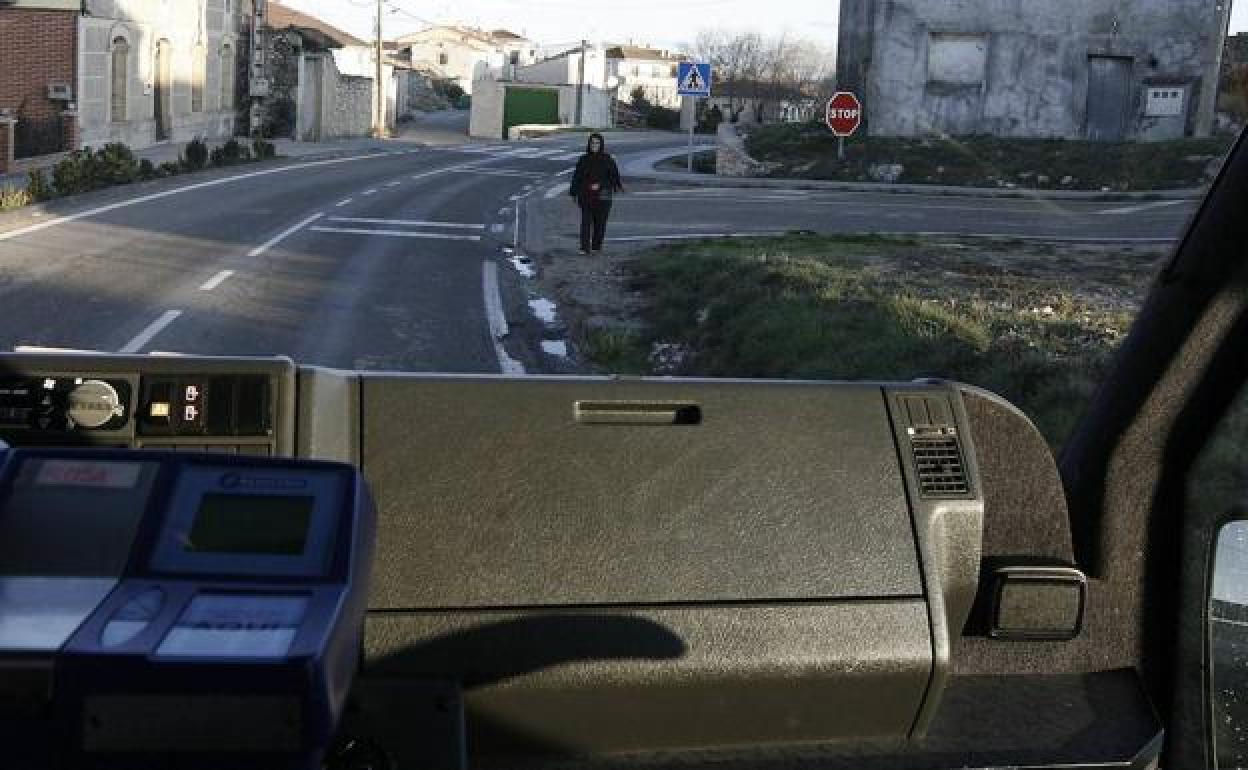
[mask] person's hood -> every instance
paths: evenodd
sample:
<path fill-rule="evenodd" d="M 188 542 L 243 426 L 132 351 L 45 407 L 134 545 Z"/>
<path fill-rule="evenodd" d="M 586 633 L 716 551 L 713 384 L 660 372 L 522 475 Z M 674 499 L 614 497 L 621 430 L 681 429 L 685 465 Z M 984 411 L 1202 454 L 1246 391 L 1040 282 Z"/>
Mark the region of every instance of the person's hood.
<path fill-rule="evenodd" d="M 590 133 L 590 135 L 587 139 L 586 148 L 586 154 L 592 154 L 592 150 L 591 145 L 593 140 L 596 138 L 601 141 L 601 152 L 604 156 L 607 152 L 605 137 L 600 133 Z"/>

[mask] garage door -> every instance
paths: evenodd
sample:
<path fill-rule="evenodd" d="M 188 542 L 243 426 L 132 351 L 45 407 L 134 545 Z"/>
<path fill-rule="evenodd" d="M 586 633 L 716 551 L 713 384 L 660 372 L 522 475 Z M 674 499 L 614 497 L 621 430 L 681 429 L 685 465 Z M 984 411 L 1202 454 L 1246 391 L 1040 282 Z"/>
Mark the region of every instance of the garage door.
<path fill-rule="evenodd" d="M 1131 60 L 1117 57 L 1093 56 L 1089 58 L 1089 72 L 1087 114 L 1087 137 L 1093 141 L 1122 141 L 1126 134 L 1130 92 Z"/>
<path fill-rule="evenodd" d="M 503 125 L 503 137 L 507 139 L 510 128 L 517 125 L 537 124 L 542 125 L 557 125 L 559 121 L 558 104 L 559 99 L 557 90 L 548 89 L 508 88 L 505 95 Z"/>

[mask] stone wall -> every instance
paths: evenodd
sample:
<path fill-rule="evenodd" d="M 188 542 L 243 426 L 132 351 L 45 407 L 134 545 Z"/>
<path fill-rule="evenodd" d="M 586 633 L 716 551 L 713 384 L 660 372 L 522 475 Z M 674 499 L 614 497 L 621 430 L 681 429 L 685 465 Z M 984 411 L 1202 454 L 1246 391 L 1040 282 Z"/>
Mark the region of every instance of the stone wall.
<path fill-rule="evenodd" d="M 737 131 L 737 125 L 724 123 L 718 127 L 716 154 L 716 175 L 728 177 L 743 177 L 760 176 L 766 172 L 766 166 L 750 157 L 746 149 L 744 140 Z"/>
<path fill-rule="evenodd" d="M 334 95 L 327 118 L 325 139 L 366 136 L 370 134 L 372 129 L 373 101 L 373 79 L 357 76 L 340 75 L 336 78 Z"/>
<path fill-rule="evenodd" d="M 841 8 L 838 83 L 864 98 L 868 130 L 872 135 L 899 136 L 982 133 L 1010 137 L 1083 138 L 1088 131 L 1089 87 L 1094 58 L 1113 61 L 1127 71 L 1126 138 L 1161 138 L 1176 133 L 1175 118 L 1148 115 L 1148 87 L 1171 84 L 1185 89 L 1186 100 L 1177 133 L 1207 135 L 1212 127 L 1218 71 L 1229 4 L 1195 0 L 1050 0 L 1028 3 L 993 0 L 842 0 Z"/>

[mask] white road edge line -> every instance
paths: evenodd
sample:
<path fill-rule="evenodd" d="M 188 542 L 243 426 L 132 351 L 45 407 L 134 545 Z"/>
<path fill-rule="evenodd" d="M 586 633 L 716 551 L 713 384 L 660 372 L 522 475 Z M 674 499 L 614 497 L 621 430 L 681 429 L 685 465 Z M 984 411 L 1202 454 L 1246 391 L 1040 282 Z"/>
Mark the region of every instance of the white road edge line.
<path fill-rule="evenodd" d="M 550 189 L 545 193 L 544 198 L 548 200 L 552 200 L 561 195 L 570 191 L 570 183 L 561 183 Z"/>
<path fill-rule="evenodd" d="M 125 200 L 17 229 L 0 233 L 0 241 L 4 241 L 41 231 L 49 228 L 116 210 L 197 190 L 219 186 L 243 180 L 317 167 L 358 161 L 376 159 L 376 155 L 368 154 L 297 164 L 221 178 Z"/>
<path fill-rule="evenodd" d="M 522 363 L 512 358 L 506 351 L 503 341 L 509 332 L 503 307 L 496 263 L 488 260 L 483 263 L 483 294 L 490 335 L 499 364 L 501 372 L 506 375 L 524 375 L 526 371 Z"/>
<path fill-rule="evenodd" d="M 625 242 L 637 242 L 667 240 L 687 240 L 725 238 L 775 237 L 786 235 L 785 231 L 761 231 L 757 232 L 715 233 L 669 234 L 658 234 L 651 236 L 630 236 L 608 237 L 606 241 Z"/>
<path fill-rule="evenodd" d="M 248 257 L 256 257 L 262 255 L 274 246 L 306 226 L 322 217 L 323 213 L 319 212 L 312 215 L 278 234 L 263 244 L 257 247 L 248 253 Z"/>
<path fill-rule="evenodd" d="M 1180 205 L 1191 202 L 1186 200 L 1167 200 L 1138 205 L 1119 208 L 1103 210 L 1097 213 L 1104 215 L 1119 215 L 1136 213 L 1158 208 Z"/>
<path fill-rule="evenodd" d="M 330 217 L 328 221 L 335 222 L 373 224 L 419 227 L 426 227 L 477 230 L 485 230 L 485 224 L 468 224 L 444 222 L 412 220 L 347 217 Z"/>
<path fill-rule="evenodd" d="M 400 237 L 430 239 L 464 241 L 481 241 L 481 236 L 456 235 L 392 230 L 378 230 L 362 228 L 342 228 L 318 226 L 310 228 L 313 232 L 362 235 L 370 235 L 388 237 Z"/>
<path fill-rule="evenodd" d="M 123 353 L 137 353 L 180 316 L 183 312 L 179 310 L 168 310 L 145 328 L 118 352 Z"/>
<path fill-rule="evenodd" d="M 234 274 L 234 270 L 222 270 L 212 278 L 199 287 L 199 291 L 210 291 L 214 290 L 218 287 L 226 280 Z"/>

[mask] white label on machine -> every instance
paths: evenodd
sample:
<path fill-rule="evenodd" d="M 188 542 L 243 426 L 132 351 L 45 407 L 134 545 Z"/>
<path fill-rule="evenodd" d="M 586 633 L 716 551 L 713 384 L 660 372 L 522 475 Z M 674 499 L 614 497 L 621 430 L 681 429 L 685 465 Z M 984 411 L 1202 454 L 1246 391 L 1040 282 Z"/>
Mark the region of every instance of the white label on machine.
<path fill-rule="evenodd" d="M 137 484 L 143 467 L 141 463 L 131 463 L 61 460 L 45 460 L 40 467 L 34 484 L 42 486 L 62 486 L 119 489 L 133 489 Z"/>
<path fill-rule="evenodd" d="M 184 611 L 174 627 L 165 637 L 157 651 L 159 656 L 241 657 L 264 658 L 282 657 L 287 654 L 305 614 L 308 601 L 306 597 L 282 596 L 271 597 L 216 594 L 196 596 Z"/>

